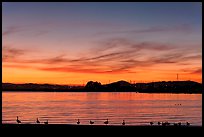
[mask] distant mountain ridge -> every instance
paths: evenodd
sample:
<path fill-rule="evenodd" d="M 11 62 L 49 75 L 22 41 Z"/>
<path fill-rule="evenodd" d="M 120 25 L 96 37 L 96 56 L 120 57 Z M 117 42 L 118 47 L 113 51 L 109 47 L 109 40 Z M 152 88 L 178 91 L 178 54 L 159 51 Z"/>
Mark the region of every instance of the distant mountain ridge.
<path fill-rule="evenodd" d="M 138 83 L 132 84 L 126 81 L 122 80 L 119 81 L 103 85 L 99 82 L 95 81 L 89 81 L 84 87 L 80 86 L 69 86 L 65 85 L 47 84 L 38 84 L 30 83 L 20 84 L 6 83 L 2 83 L 2 90 L 5 91 L 62 91 L 67 92 L 65 91 L 88 92 L 131 92 L 152 93 L 202 93 L 202 84 L 197 82 L 191 81 L 162 81 L 146 83 Z"/>

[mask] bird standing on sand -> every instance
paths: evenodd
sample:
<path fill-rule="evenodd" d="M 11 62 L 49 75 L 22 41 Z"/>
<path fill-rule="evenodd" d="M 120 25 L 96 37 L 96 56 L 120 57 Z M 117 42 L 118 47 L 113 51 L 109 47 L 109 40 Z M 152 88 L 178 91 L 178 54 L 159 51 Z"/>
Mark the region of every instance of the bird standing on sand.
<path fill-rule="evenodd" d="M 190 126 L 190 123 L 188 122 L 185 123 L 187 124 L 185 125 Z"/>
<path fill-rule="evenodd" d="M 174 123 L 174 126 L 178 126 L 178 124 L 176 123 Z"/>
<path fill-rule="evenodd" d="M 37 117 L 36 123 L 40 123 L 40 122 Z"/>
<path fill-rule="evenodd" d="M 125 125 L 125 120 L 123 120 L 122 125 Z"/>
<path fill-rule="evenodd" d="M 77 124 L 80 124 L 80 122 L 78 118 Z"/>
<path fill-rule="evenodd" d="M 154 123 L 152 122 L 150 122 L 151 127 Z"/>
<path fill-rule="evenodd" d="M 48 119 L 45 123 L 44 121 L 44 124 L 48 124 Z"/>
<path fill-rule="evenodd" d="M 90 123 L 91 125 L 94 124 L 94 123 L 95 122 L 90 120 Z"/>
<path fill-rule="evenodd" d="M 18 115 L 17 117 L 17 120 L 16 120 L 18 124 L 22 122 L 18 119 Z"/>
<path fill-rule="evenodd" d="M 170 124 L 168 121 L 166 122 L 165 122 L 168 127 Z"/>
<path fill-rule="evenodd" d="M 108 119 L 103 123 L 107 125 L 109 123 Z"/>

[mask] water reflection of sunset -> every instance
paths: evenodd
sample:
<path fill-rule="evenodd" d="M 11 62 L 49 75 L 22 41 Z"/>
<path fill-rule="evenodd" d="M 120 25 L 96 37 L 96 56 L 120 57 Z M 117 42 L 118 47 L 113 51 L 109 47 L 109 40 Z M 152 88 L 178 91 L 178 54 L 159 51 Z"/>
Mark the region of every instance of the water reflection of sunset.
<path fill-rule="evenodd" d="M 99 93 L 94 92 L 92 93 L 78 93 L 74 92 L 68 93 L 61 92 L 57 93 L 51 92 L 42 92 L 30 93 L 24 92 L 16 93 L 3 92 L 2 109 L 2 115 L 3 123 L 12 123 L 16 116 L 20 116 L 21 120 L 25 122 L 36 122 L 34 121 L 38 116 L 41 121 L 48 119 L 50 123 L 58 123 L 65 124 L 69 123 L 74 124 L 78 118 L 84 124 L 88 124 L 89 120 L 95 120 L 97 124 L 101 124 L 107 118 L 109 118 L 112 124 L 119 124 L 124 118 L 128 124 L 144 124 L 148 122 L 153 119 L 160 121 L 168 120 L 172 122 L 178 121 L 184 122 L 189 119 L 194 124 L 201 124 L 201 101 L 201 94 L 159 94 L 137 93 L 132 92 L 124 93 L 107 93 L 103 92 Z M 175 104 L 181 104 L 180 106 Z"/>
<path fill-rule="evenodd" d="M 52 99 L 52 101 L 57 101 L 76 100 L 84 101 L 91 100 L 135 100 L 179 100 L 185 99 L 188 100 L 196 100 L 200 97 L 195 94 L 182 94 L 156 93 L 152 94 L 146 93 L 142 93 L 128 92 L 128 94 L 124 92 L 88 92 L 84 93 L 68 92 L 69 93 L 62 92 L 59 95 L 57 92 L 53 92 L 49 94 L 49 96 L 48 97 L 45 93 L 47 92 L 37 92 L 39 96 L 37 97 L 33 96 L 33 92 L 20 92 L 18 93 L 14 92 L 17 94 L 11 94 L 11 96 L 10 97 L 5 99 L 5 100 L 10 101 L 14 100 L 15 101 L 23 101 L 23 99 L 30 100 L 38 102 L 39 101 L 43 101 L 48 99 Z"/>

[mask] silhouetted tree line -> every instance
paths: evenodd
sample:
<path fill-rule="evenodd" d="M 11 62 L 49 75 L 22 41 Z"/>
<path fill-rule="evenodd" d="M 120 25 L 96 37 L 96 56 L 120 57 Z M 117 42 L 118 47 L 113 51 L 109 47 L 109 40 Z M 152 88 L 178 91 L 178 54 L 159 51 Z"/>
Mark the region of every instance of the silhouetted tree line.
<path fill-rule="evenodd" d="M 2 90 L 5 91 L 56 91 L 62 91 L 67 92 L 65 91 L 86 92 L 132 92 L 153 93 L 202 93 L 203 88 L 201 83 L 199 83 L 192 81 L 163 81 L 159 82 L 141 83 L 132 84 L 128 82 L 124 81 L 120 81 L 102 85 L 100 82 L 89 81 L 86 85 L 85 87 L 80 87 L 76 86 L 74 87 L 63 85 L 42 84 L 34 84 L 30 83 L 26 84 L 18 84 L 6 83 L 2 83 Z"/>
<path fill-rule="evenodd" d="M 134 92 L 153 93 L 202 93 L 202 84 L 196 82 L 190 81 L 167 81 L 169 82 L 164 81 L 160 82 L 142 83 L 131 84 L 125 81 L 120 81 L 108 84 L 102 85 L 100 84 L 102 83 L 97 82 L 89 81 L 85 87 L 85 89 L 88 91 L 94 91 L 113 92 L 130 92 L 134 91 Z"/>

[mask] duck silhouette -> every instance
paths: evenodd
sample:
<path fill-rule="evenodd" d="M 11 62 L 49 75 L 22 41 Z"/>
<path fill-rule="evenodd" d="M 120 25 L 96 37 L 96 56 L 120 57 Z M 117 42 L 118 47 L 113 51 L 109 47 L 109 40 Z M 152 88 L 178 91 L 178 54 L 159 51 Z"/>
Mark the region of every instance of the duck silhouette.
<path fill-rule="evenodd" d="M 36 123 L 38 123 L 39 125 L 40 122 L 37 117 Z"/>
<path fill-rule="evenodd" d="M 90 123 L 91 125 L 94 124 L 94 123 L 95 122 L 90 120 Z"/>
<path fill-rule="evenodd" d="M 77 124 L 80 124 L 80 122 L 78 118 Z"/>
<path fill-rule="evenodd" d="M 185 125 L 190 126 L 190 123 L 188 122 L 185 123 L 187 124 Z"/>
<path fill-rule="evenodd" d="M 45 123 L 44 121 L 44 124 L 48 124 L 48 119 Z"/>
<path fill-rule="evenodd" d="M 21 122 L 18 118 L 18 115 L 17 117 L 17 120 L 16 120 L 19 125 Z"/>
<path fill-rule="evenodd" d="M 107 125 L 109 123 L 108 119 L 103 123 Z"/>
<path fill-rule="evenodd" d="M 125 125 L 125 120 L 123 120 L 122 125 Z"/>
<path fill-rule="evenodd" d="M 168 121 L 166 122 L 165 122 L 168 127 L 170 124 Z"/>
<path fill-rule="evenodd" d="M 162 126 L 166 126 L 166 123 L 164 122 L 162 122 Z"/>
<path fill-rule="evenodd" d="M 176 123 L 174 123 L 174 126 L 178 126 L 178 124 Z"/>

